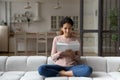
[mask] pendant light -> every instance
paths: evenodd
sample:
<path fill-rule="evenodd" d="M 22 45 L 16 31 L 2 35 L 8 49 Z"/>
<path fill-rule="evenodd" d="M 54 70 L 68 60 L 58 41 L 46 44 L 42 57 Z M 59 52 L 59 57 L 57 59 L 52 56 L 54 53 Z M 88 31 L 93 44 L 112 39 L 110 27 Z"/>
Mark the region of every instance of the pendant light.
<path fill-rule="evenodd" d="M 27 6 L 25 6 L 25 9 L 30 9 L 31 8 L 30 3 L 31 2 L 27 1 Z"/>
<path fill-rule="evenodd" d="M 54 9 L 60 9 L 61 8 L 60 3 L 60 2 L 61 1 L 57 0 L 57 3 L 55 7 L 54 5 Z"/>

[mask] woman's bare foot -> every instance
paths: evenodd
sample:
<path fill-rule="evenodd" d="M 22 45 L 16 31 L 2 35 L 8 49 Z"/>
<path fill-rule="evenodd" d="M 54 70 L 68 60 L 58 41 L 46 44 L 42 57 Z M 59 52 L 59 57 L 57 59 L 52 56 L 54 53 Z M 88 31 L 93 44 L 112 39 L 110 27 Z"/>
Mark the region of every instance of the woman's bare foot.
<path fill-rule="evenodd" d="M 61 76 L 72 77 L 73 76 L 73 72 L 71 71 L 65 71 L 63 70 L 59 72 L 60 77 Z"/>
<path fill-rule="evenodd" d="M 64 73 L 65 75 L 65 71 L 63 70 L 59 72 L 60 77 L 61 76 L 65 76 Z"/>

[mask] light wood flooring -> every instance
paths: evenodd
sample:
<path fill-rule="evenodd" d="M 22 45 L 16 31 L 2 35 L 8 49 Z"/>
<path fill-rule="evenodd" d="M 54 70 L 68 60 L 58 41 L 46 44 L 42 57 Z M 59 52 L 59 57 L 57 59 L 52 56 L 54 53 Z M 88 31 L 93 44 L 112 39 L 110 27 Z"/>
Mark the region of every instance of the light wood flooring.
<path fill-rule="evenodd" d="M 11 53 L 0 52 L 0 56 L 37 56 L 38 55 L 34 52 L 29 52 L 26 54 L 23 52 L 16 53 L 18 54 L 16 55 L 15 54 L 11 52 Z M 97 54 L 95 53 L 84 53 L 83 57 L 84 56 L 97 56 Z M 40 55 L 44 55 L 45 53 L 44 52 L 40 52 L 39 55 L 40 57 Z M 48 56 L 50 56 L 50 52 L 49 51 Z"/>

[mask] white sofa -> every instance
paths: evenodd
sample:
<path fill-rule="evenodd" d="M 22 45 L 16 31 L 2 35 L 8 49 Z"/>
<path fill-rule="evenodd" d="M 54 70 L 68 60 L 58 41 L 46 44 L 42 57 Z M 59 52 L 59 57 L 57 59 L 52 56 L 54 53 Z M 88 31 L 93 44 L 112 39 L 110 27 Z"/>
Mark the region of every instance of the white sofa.
<path fill-rule="evenodd" d="M 92 67 L 93 68 L 93 72 L 91 76 L 89 77 L 46 77 L 46 78 L 39 75 L 37 70 L 40 65 L 47 64 L 53 64 L 53 62 L 50 57 L 42 56 L 0 56 L 0 80 L 120 80 L 120 74 L 119 70 L 120 66 L 120 57 L 106 57 L 90 56 L 82 56 L 81 59 L 83 63 L 88 65 Z"/>

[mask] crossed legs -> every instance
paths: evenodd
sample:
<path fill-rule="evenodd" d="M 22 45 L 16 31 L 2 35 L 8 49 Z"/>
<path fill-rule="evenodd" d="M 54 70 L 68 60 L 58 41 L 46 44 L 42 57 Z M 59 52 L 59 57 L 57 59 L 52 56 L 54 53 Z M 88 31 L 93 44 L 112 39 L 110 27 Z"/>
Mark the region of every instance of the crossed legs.
<path fill-rule="evenodd" d="M 39 74 L 44 76 L 47 77 L 54 77 L 58 75 L 60 76 L 73 77 L 71 76 L 81 77 L 79 76 L 84 77 L 90 76 L 90 75 L 92 72 L 92 68 L 86 65 L 78 65 L 70 67 L 64 67 L 57 65 L 44 65 L 40 66 L 38 70 Z"/>

